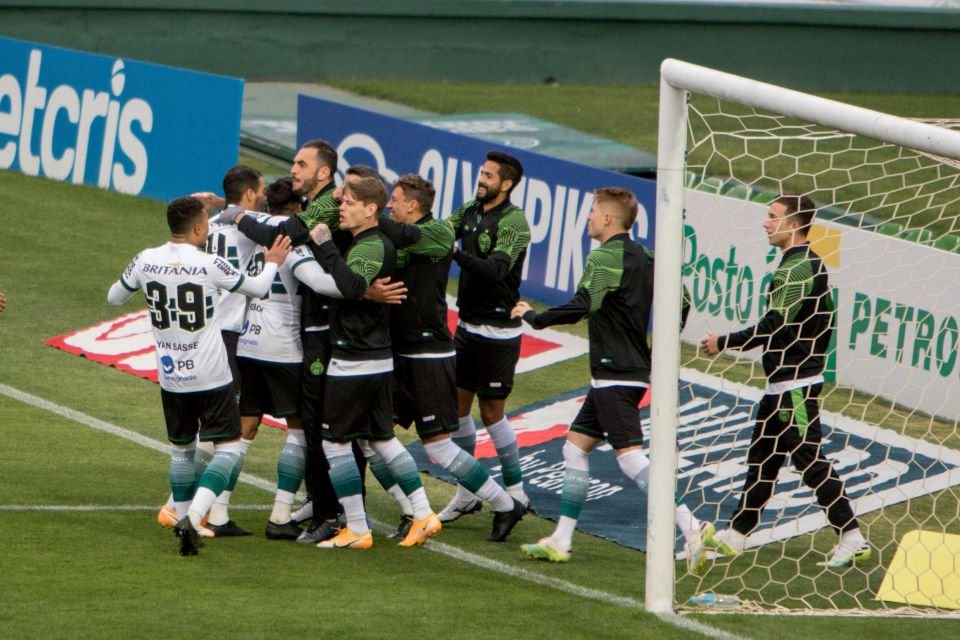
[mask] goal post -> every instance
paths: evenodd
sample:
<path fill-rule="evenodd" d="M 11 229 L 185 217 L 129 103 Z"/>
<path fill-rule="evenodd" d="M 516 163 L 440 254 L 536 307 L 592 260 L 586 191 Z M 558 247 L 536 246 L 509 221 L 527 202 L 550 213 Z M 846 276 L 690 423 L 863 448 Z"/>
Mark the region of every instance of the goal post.
<path fill-rule="evenodd" d="M 681 378 L 680 299 L 683 276 L 685 236 L 685 201 L 688 177 L 689 99 L 693 94 L 786 118 L 784 127 L 792 127 L 792 118 L 819 128 L 814 136 L 802 137 L 804 143 L 830 138 L 829 130 L 901 147 L 940 159 L 960 159 L 960 132 L 934 125 L 861 108 L 669 58 L 661 64 L 655 238 L 656 251 L 654 313 L 652 328 L 655 342 L 651 374 L 650 465 L 647 534 L 646 610 L 656 613 L 669 613 L 676 608 L 676 536 L 674 520 L 677 481 L 679 410 L 678 382 Z M 860 608 L 867 593 L 857 593 L 848 598 L 832 594 L 823 598 L 838 608 Z M 949 167 L 952 188 L 960 186 L 955 164 Z M 785 590 L 784 599 L 805 600 Z M 775 188 L 786 183 L 778 177 L 774 178 Z M 867 582 L 874 588 L 877 580 L 871 577 Z M 828 206 L 836 203 L 818 201 L 817 205 Z M 749 185 L 757 176 L 741 180 Z M 734 176 L 720 175 L 721 179 L 738 179 Z M 689 343 L 700 336 L 685 336 Z M 761 159 L 756 164 L 766 168 Z M 759 235 L 759 218 L 755 226 Z M 849 201 L 843 208 L 850 211 Z"/>

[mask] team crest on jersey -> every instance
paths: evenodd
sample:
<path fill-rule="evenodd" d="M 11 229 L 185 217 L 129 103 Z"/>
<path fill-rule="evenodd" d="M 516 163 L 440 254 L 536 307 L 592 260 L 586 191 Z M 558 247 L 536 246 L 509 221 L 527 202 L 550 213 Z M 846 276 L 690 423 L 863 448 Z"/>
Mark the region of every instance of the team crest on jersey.
<path fill-rule="evenodd" d="M 409 253 L 405 250 L 399 250 L 399 248 L 396 252 L 396 259 L 395 257 L 396 268 L 400 269 L 404 268 L 408 265 L 410 260 Z"/>
<path fill-rule="evenodd" d="M 479 234 L 477 241 L 478 247 L 481 252 L 485 254 L 489 252 L 492 246 L 492 239 L 487 231 L 484 231 Z"/>
<path fill-rule="evenodd" d="M 316 359 L 310 366 L 310 373 L 315 376 L 319 376 L 323 374 L 325 370 L 324 364 L 321 359 Z"/>
<path fill-rule="evenodd" d="M 781 409 L 778 414 L 779 420 L 783 423 L 789 423 L 791 417 L 791 413 L 789 409 Z"/>

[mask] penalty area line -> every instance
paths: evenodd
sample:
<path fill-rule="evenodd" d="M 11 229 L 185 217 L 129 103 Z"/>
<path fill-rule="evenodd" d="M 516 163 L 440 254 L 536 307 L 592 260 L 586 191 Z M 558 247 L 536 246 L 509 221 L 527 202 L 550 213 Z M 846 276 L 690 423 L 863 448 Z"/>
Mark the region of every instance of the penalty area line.
<path fill-rule="evenodd" d="M 632 609 L 643 609 L 643 603 L 638 600 L 590 588 L 509 565 L 432 540 L 427 543 L 425 547 L 448 557 L 491 571 L 503 574 L 583 598 Z M 165 454 L 169 454 L 169 445 L 154 439 L 96 418 L 0 383 L 0 394 L 28 405 L 41 409 L 95 429 Z M 719 640 L 742 640 L 741 637 L 676 614 L 653 614 L 660 620 L 673 626 Z M 242 472 L 239 481 L 271 493 L 275 492 L 275 484 L 253 475 Z M 381 529 L 386 529 L 388 525 L 378 522 L 371 522 Z M 38 504 L 36 510 L 42 510 Z M 149 509 L 159 508 L 155 505 Z"/>

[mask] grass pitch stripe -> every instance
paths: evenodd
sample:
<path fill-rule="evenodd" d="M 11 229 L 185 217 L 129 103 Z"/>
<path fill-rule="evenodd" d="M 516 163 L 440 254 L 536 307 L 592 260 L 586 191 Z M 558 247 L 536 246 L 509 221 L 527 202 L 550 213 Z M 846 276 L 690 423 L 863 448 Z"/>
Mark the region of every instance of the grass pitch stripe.
<path fill-rule="evenodd" d="M 75 410 L 54 403 L 4 384 L 0 383 L 0 394 L 24 403 L 47 411 L 76 422 L 168 455 L 170 450 L 168 443 L 159 441 L 130 430 L 111 424 Z M 275 491 L 275 484 L 246 473 L 241 473 L 239 480 L 247 484 L 271 493 Z"/>
<path fill-rule="evenodd" d="M 580 597 L 626 608 L 643 609 L 643 603 L 638 600 L 584 587 L 573 583 L 539 574 L 519 567 L 515 567 L 432 540 L 424 546 L 428 549 L 460 561 Z M 170 452 L 167 444 L 106 422 L 0 383 L 0 394 L 109 434 L 116 436 L 165 454 Z M 691 619 L 672 614 L 661 614 L 656 617 L 665 623 L 718 640 L 742 640 L 742 638 Z M 243 472 L 240 481 L 269 492 L 275 491 L 275 484 Z M 374 526 L 382 530 L 391 530 L 385 523 L 371 521 Z M 149 509 L 157 509 L 155 505 Z"/>
<path fill-rule="evenodd" d="M 17 504 L 0 505 L 0 512 L 110 512 L 153 512 L 158 511 L 158 505 L 39 505 Z M 230 510 L 252 510 L 260 511 L 272 509 L 272 505 L 236 505 L 230 504 Z"/>

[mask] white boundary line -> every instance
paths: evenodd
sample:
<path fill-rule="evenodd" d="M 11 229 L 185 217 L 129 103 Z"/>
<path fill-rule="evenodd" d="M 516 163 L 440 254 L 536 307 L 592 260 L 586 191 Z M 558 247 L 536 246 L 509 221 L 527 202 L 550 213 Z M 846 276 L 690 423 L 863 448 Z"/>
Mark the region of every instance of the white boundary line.
<path fill-rule="evenodd" d="M 432 540 L 426 544 L 425 548 L 457 560 L 576 596 L 630 609 L 643 609 L 643 603 L 638 600 L 592 589 L 509 565 Z M 55 414 L 73 421 L 165 454 L 169 452 L 168 445 L 143 435 L 106 422 L 0 383 L 0 394 L 23 403 Z M 742 637 L 675 614 L 659 614 L 654 616 L 668 624 L 718 640 L 742 640 Z M 275 491 L 275 484 L 243 472 L 240 481 L 268 492 Z M 17 510 L 57 510 L 63 507 L 45 508 L 39 505 L 27 505 Z M 387 524 L 371 520 L 372 525 L 381 530 L 391 530 Z M 114 510 L 141 510 L 139 506 L 108 507 Z M 101 507 L 70 507 L 77 510 L 99 510 Z M 0 505 L 0 510 L 15 510 L 16 505 Z M 157 509 L 155 505 L 149 509 Z"/>
<path fill-rule="evenodd" d="M 121 512 L 158 511 L 158 505 L 48 505 L 6 504 L 0 506 L 0 512 Z M 270 510 L 273 505 L 236 505 L 230 504 L 230 510 Z"/>

